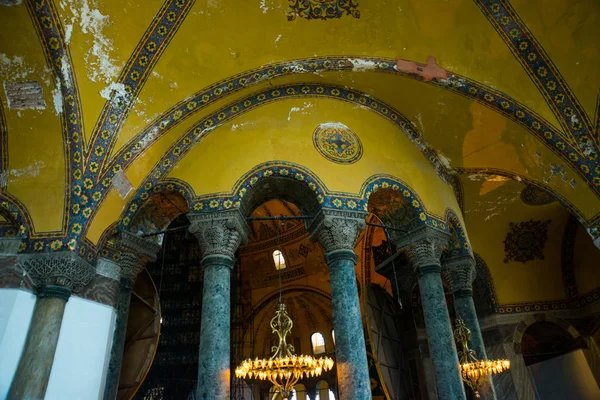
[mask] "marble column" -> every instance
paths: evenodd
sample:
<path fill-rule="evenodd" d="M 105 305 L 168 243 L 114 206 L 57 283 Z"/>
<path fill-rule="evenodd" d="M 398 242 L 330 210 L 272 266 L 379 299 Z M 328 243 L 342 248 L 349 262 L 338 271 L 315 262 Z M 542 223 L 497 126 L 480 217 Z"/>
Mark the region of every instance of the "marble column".
<path fill-rule="evenodd" d="M 339 393 L 341 399 L 354 399 L 359 400 L 372 399 L 360 305 L 355 270 L 356 256 L 353 250 L 358 236 L 365 226 L 366 213 L 323 209 L 310 224 L 311 239 L 318 239 L 325 251 L 326 260 L 329 267 L 332 302 L 333 320 L 336 343 L 336 363 Z"/>
<path fill-rule="evenodd" d="M 408 256 L 412 264 L 418 279 L 424 317 L 431 357 L 433 364 L 438 398 L 442 400 L 449 399 L 455 400 L 466 398 L 465 392 L 461 378 L 456 347 L 444 293 L 441 276 L 441 267 L 440 260 L 442 249 L 448 239 L 442 233 L 428 228 L 422 228 L 419 232 L 413 233 L 409 239 L 412 243 L 407 248 L 405 243 L 400 243 L 399 248 L 406 248 Z"/>
<path fill-rule="evenodd" d="M 113 337 L 113 341 L 105 386 L 103 399 L 107 400 L 115 400 L 118 394 L 118 388 L 125 343 L 132 289 L 139 274 L 145 267 L 148 262 L 155 261 L 160 248 L 159 244 L 135 235 L 129 232 L 124 231 L 119 233 L 117 240 L 117 248 L 121 250 L 119 263 L 120 275 L 120 288 L 117 306 L 117 312 Z"/>
<path fill-rule="evenodd" d="M 476 357 L 480 360 L 488 359 L 482 334 L 473 299 L 473 294 L 472 285 L 476 277 L 475 262 L 471 255 L 462 255 L 445 260 L 444 265 L 444 275 L 453 293 L 454 299 L 454 305 L 457 318 L 461 318 L 471 333 L 470 340 L 470 348 L 475 351 Z M 479 390 L 482 400 L 488 400 L 496 399 L 496 398 L 491 376 L 486 381 Z"/>
<path fill-rule="evenodd" d="M 53 363 L 66 303 L 72 292 L 78 292 L 93 279 L 96 269 L 73 252 L 65 252 L 34 254 L 26 254 L 19 256 L 19 261 L 32 280 L 36 288 L 37 298 L 24 349 L 9 391 L 8 398 L 13 399 L 44 399 Z"/>
<path fill-rule="evenodd" d="M 236 210 L 202 214 L 188 214 L 191 224 L 189 230 L 198 240 L 203 254 L 202 263 L 204 274 L 199 357 L 198 380 L 196 394 L 197 399 L 217 400 L 229 399 L 230 389 L 230 284 L 231 271 L 235 263 L 235 253 L 242 242 L 246 242 L 249 230 L 244 217 Z"/>

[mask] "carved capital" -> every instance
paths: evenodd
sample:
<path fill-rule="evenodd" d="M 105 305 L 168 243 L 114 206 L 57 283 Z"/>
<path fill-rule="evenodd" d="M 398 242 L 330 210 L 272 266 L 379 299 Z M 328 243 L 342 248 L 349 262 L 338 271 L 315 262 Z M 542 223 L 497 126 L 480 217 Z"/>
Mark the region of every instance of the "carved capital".
<path fill-rule="evenodd" d="M 321 209 L 308 226 L 311 240 L 316 241 L 317 239 L 324 248 L 325 254 L 338 250 L 349 250 L 353 251 L 359 235 L 366 226 L 365 218 L 369 215 L 365 212 L 327 209 Z"/>
<path fill-rule="evenodd" d="M 123 252 L 132 253 L 143 259 L 147 262 L 151 262 L 156 261 L 157 255 L 161 248 L 159 244 L 155 242 L 137 235 L 128 231 L 121 231 L 118 235 L 116 245 L 117 249 Z"/>
<path fill-rule="evenodd" d="M 94 267 L 75 253 L 70 251 L 63 252 L 32 254 L 23 254 L 18 256 L 19 262 L 31 278 L 36 287 L 55 285 L 64 287 L 76 293 L 82 289 L 94 278 L 96 271 Z"/>
<path fill-rule="evenodd" d="M 425 226 L 409 233 L 398 240 L 397 247 L 406 253 L 408 259 L 417 275 L 433 272 L 439 273 L 441 270 L 441 257 L 443 250 L 447 247 L 449 236 L 444 232 Z"/>
<path fill-rule="evenodd" d="M 23 239 L 19 237 L 2 237 L 0 240 L 0 257 L 16 256 L 18 252 L 20 246 Z"/>
<path fill-rule="evenodd" d="M 594 246 L 595 245 L 599 250 L 600 248 L 600 236 L 599 236 L 593 239 Z"/>
<path fill-rule="evenodd" d="M 444 260 L 443 265 L 443 273 L 444 277 L 450 286 L 451 291 L 457 295 L 472 295 L 472 284 L 474 281 L 476 276 L 475 261 L 471 256 L 460 256 Z"/>
<path fill-rule="evenodd" d="M 212 213 L 192 213 L 187 215 L 191 223 L 188 231 L 193 234 L 197 239 L 203 253 L 203 257 L 218 255 L 226 256 L 233 260 L 237 249 L 243 243 L 247 243 L 249 228 L 243 215 L 237 210 L 230 210 Z"/>
<path fill-rule="evenodd" d="M 129 281 L 133 284 L 139 274 L 144 268 L 146 264 L 146 260 L 134 253 L 122 252 L 120 258 L 119 262 L 120 272 L 120 278 L 125 279 Z"/>

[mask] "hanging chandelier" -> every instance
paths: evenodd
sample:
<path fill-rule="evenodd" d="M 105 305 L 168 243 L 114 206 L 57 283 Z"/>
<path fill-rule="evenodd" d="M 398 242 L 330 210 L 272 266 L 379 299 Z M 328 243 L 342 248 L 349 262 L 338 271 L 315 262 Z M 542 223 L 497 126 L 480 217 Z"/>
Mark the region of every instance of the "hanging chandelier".
<path fill-rule="evenodd" d="M 479 389 L 485 380 L 489 376 L 503 372 L 510 368 L 510 361 L 505 359 L 501 360 L 477 360 L 475 351 L 469 348 L 469 344 L 471 333 L 462 319 L 457 319 L 454 334 L 456 341 L 461 349 L 458 351 L 461 375 L 462 379 L 473 391 L 476 398 L 480 398 Z"/>
<path fill-rule="evenodd" d="M 269 359 L 248 359 L 242 362 L 235 370 L 236 377 L 240 379 L 248 379 L 268 380 L 274 385 L 277 393 L 281 394 L 282 398 L 289 399 L 295 384 L 304 377 L 319 377 L 323 371 L 330 371 L 335 363 L 330 357 L 315 358 L 311 356 L 303 355 L 297 356 L 292 344 L 287 343 L 286 338 L 293 326 L 292 320 L 287 313 L 285 305 L 281 302 L 270 324 L 273 334 L 277 335 L 279 342 L 278 346 L 273 346 L 272 350 L 273 354 Z"/>

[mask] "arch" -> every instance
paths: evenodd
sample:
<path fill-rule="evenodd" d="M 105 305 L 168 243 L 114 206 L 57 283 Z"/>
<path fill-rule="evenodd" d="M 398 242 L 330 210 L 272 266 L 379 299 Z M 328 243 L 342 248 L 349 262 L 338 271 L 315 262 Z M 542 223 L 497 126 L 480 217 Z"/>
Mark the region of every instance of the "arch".
<path fill-rule="evenodd" d="M 369 211 L 369 203 L 373 195 L 377 196 L 378 192 L 386 191 L 389 193 L 394 192 L 401 197 L 407 208 L 415 217 L 416 227 L 426 225 L 442 230 L 447 231 L 447 225 L 444 219 L 434 214 L 427 211 L 423 202 L 414 189 L 400 179 L 391 175 L 378 174 L 371 177 L 365 181 L 361 188 L 359 196 L 364 204 L 360 204 L 365 211 Z"/>
<path fill-rule="evenodd" d="M 444 252 L 446 257 L 467 256 L 472 256 L 471 246 L 468 239 L 467 233 L 454 210 L 448 209 L 447 208 L 445 218 L 451 238 L 450 241 L 449 249 Z"/>
<path fill-rule="evenodd" d="M 569 322 L 552 314 L 546 313 L 540 313 L 538 314 L 531 314 L 525 317 L 516 327 L 513 336 L 514 350 L 515 354 L 522 354 L 522 343 L 524 334 L 529 327 L 539 322 L 550 322 L 562 328 L 575 340 L 579 340 L 581 336 L 578 330 Z"/>
<path fill-rule="evenodd" d="M 28 237 L 32 234 L 31 230 L 33 226 L 31 219 L 26 207 L 15 197 L 7 193 L 0 193 L 0 213 L 6 220 L 6 224 L 0 225 L 0 234 L 4 237 L 11 237 L 15 236 Z"/>
<path fill-rule="evenodd" d="M 339 57 L 319 57 L 275 63 L 257 68 L 223 80 L 203 89 L 178 103 L 158 117 L 123 147 L 110 162 L 107 172 L 117 165 L 125 167 L 135 160 L 147 148 L 172 128 L 187 118 L 227 95 L 264 81 L 291 74 L 330 71 L 344 71 L 353 70 L 355 61 L 370 66 L 369 72 L 399 74 L 406 77 L 423 81 L 420 70 L 426 66 L 412 61 L 360 56 L 351 58 Z M 593 191 L 599 192 L 591 180 L 600 173 L 595 171 L 584 174 L 577 162 L 570 160 L 568 156 L 574 150 L 569 142 L 563 143 L 560 131 L 543 118 L 505 94 L 489 88 L 482 84 L 459 75 L 442 70 L 446 78 L 437 77 L 424 80 L 428 83 L 472 99 L 511 120 L 532 134 L 566 162 L 579 174 L 590 175 L 585 177 Z M 410 71 L 405 68 L 397 68 L 398 65 L 411 66 Z M 534 125 L 528 124 L 531 120 L 536 121 Z M 560 142 L 561 146 L 556 145 Z"/>
<path fill-rule="evenodd" d="M 492 314 L 498 312 L 498 303 L 495 288 L 491 274 L 487 265 L 483 259 L 479 254 L 474 253 L 476 273 L 476 277 L 473 283 L 473 297 L 477 313 L 480 317 Z"/>
<path fill-rule="evenodd" d="M 315 215 L 324 200 L 326 193 L 325 186 L 316 175 L 306 168 L 295 164 L 275 161 L 260 164 L 244 175 L 234 186 L 230 200 L 234 206 L 238 205 L 244 215 L 250 216 L 259 205 L 273 199 L 281 199 L 293 203 L 301 210 L 304 215 Z M 209 208 L 216 203 L 211 199 L 208 203 Z"/>

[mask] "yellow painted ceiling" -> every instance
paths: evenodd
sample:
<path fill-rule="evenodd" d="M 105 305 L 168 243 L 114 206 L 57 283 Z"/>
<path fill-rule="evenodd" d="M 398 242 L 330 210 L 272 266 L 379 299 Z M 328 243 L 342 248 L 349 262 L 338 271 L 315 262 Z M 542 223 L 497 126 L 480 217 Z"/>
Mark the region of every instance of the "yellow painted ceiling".
<path fill-rule="evenodd" d="M 473 0 L 404 0 L 360 1 L 360 18 L 345 17 L 323 21 L 302 19 L 287 20 L 288 1 L 197 0 L 144 83 L 135 104 L 115 138 L 114 153 L 175 104 L 206 87 L 261 66 L 310 57 L 379 57 L 425 63 L 428 57 L 434 56 L 439 67 L 511 96 L 559 130 L 561 124 L 519 62 Z M 125 172 L 135 190 L 124 200 L 112 189 L 90 222 L 87 238 L 96 243 L 105 229 L 117 220 L 137 188 L 171 144 L 199 120 L 225 104 L 267 87 L 302 82 L 333 84 L 362 91 L 387 103 L 409 119 L 452 171 L 463 174 L 465 219 L 473 247 L 490 265 L 501 303 L 565 297 L 560 278 L 560 257 L 550 253 L 543 265 L 503 265 L 501 250 L 508 223 L 524 219 L 553 219 L 547 251 L 555 251 L 568 214 L 558 203 L 534 208 L 514 199 L 523 185 L 515 182 L 489 182 L 478 173 L 491 168 L 545 185 L 565 198 L 588 221 L 600 212 L 600 201 L 573 169 L 519 124 L 472 100 L 412 77 L 363 71 L 359 66 L 351 72 L 304 73 L 268 80 L 227 96 L 194 114 L 156 141 Z M 447 207 L 458 208 L 452 192 L 436 175 L 431 166 L 400 130 L 370 111 L 332 100 L 308 98 L 281 100 L 246 113 L 209 133 L 169 175 L 187 181 L 199 195 L 230 190 L 238 179 L 256 165 L 273 159 L 298 163 L 314 171 L 330 189 L 357 193 L 367 176 L 383 173 L 394 174 L 416 189 L 430 211 L 442 215 Z M 40 81 L 46 106 L 43 110 L 10 110 L 4 89 L 0 94 L 7 131 L 7 185 L 1 189 L 22 202 L 32 217 L 35 235 L 64 230 L 64 208 L 69 205 L 65 177 L 70 174 L 63 156 L 69 140 L 62 135 L 61 95 L 30 16 L 37 5 L 27 0 L 17 7 L 0 6 L 0 76 L 1 82 Z M 122 90 L 117 79 L 163 3 L 157 0 L 139 1 L 46 0 L 54 4 L 73 63 L 71 74 L 80 94 L 85 137 L 90 138 L 111 90 Z M 600 5 L 594 0 L 549 5 L 541 0 L 515 0 L 511 3 L 553 61 L 593 121 L 600 79 L 598 42 Z M 353 129 L 364 143 L 364 157 L 354 165 L 332 164 L 319 155 L 312 145 L 311 131 L 321 122 L 341 122 Z M 541 288 L 531 283 L 543 278 L 549 282 Z M 564 168 L 566 178 L 552 173 L 557 167 Z M 511 277 L 524 277 L 515 284 L 509 284 Z"/>
<path fill-rule="evenodd" d="M 563 235 L 569 213 L 557 202 L 542 206 L 531 206 L 521 202 L 520 193 L 525 186 L 512 180 L 504 180 L 490 190 L 485 177 L 464 177 L 462 181 L 465 193 L 465 205 L 464 216 L 473 250 L 481 256 L 488 266 L 496 291 L 499 304 L 509 304 L 538 301 L 565 300 L 566 296 L 562 278 L 562 264 L 561 255 Z M 505 262 L 505 250 L 504 241 L 510 230 L 509 222 L 517 223 L 531 220 L 538 221 L 551 220 L 548 230 L 548 238 L 544 247 L 544 260 L 536 259 L 525 263 L 513 261 Z"/>

